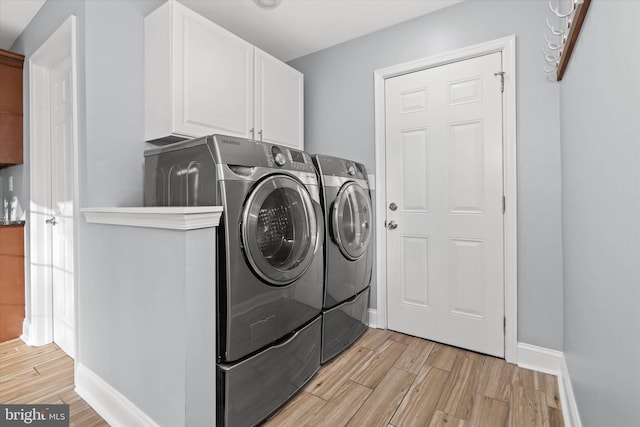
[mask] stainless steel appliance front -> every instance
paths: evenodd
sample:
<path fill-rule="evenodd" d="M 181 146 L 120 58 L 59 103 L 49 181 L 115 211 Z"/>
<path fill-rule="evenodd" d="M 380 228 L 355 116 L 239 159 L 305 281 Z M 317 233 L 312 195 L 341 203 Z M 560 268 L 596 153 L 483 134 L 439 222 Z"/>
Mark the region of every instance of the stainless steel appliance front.
<path fill-rule="evenodd" d="M 300 388 L 320 366 L 320 346 L 310 345 L 321 340 L 319 317 L 323 299 L 323 258 L 324 224 L 319 192 L 319 185 L 311 158 L 306 153 L 281 146 L 227 136 L 215 135 L 151 150 L 145 153 L 145 204 L 150 205 L 222 205 L 224 210 L 218 231 L 217 290 L 217 348 L 218 382 L 224 392 L 218 399 L 219 424 L 233 426 L 254 425 L 288 399 L 291 390 Z M 305 365 L 287 375 L 274 376 L 256 366 L 278 366 L 283 370 L 289 369 L 287 360 L 300 357 L 304 353 Z M 236 411 L 240 404 L 237 396 L 244 396 L 255 410 L 249 411 Z M 288 391 L 275 394 L 262 386 Z"/>
<path fill-rule="evenodd" d="M 313 160 L 321 180 L 321 198 L 327 224 L 325 242 L 325 264 L 324 275 L 325 291 L 323 304 L 322 363 L 325 363 L 349 347 L 368 327 L 368 306 L 369 286 L 372 274 L 373 252 L 372 237 L 373 215 L 367 175 L 364 165 L 350 160 L 323 155 L 314 155 Z"/>

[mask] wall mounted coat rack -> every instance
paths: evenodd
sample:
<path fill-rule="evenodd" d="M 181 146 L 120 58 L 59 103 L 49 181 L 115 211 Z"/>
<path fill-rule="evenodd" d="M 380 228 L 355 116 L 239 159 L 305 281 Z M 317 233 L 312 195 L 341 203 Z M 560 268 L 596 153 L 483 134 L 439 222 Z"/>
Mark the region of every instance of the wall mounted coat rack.
<path fill-rule="evenodd" d="M 561 81 L 565 71 L 585 18 L 591 0 L 572 0 L 572 9 L 566 13 L 559 12 L 560 6 L 554 8 L 549 0 L 549 7 L 561 24 L 560 28 L 556 28 L 547 20 L 547 27 L 551 34 L 552 38 L 556 37 L 561 40 L 557 43 L 553 43 L 547 36 L 547 31 L 544 35 L 546 46 L 543 50 L 547 64 L 544 68 L 545 72 L 550 73 L 555 73 L 557 81 Z M 553 51 L 548 54 L 547 49 Z"/>

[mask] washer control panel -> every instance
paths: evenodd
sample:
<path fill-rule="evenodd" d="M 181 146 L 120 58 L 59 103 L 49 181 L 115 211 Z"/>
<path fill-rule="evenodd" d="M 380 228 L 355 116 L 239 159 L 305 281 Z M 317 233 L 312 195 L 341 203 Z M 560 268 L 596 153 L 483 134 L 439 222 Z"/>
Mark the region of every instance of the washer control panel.
<path fill-rule="evenodd" d="M 278 168 L 297 171 L 315 172 L 315 169 L 309 155 L 301 151 L 276 145 L 272 145 L 264 144 L 265 152 L 268 162 L 268 166 L 274 168 Z"/>

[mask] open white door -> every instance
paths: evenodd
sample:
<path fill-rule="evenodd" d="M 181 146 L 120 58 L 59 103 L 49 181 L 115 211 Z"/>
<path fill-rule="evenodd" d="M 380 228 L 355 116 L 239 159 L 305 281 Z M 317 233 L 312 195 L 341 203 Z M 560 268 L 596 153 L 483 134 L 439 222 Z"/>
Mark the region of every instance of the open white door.
<path fill-rule="evenodd" d="M 30 295 L 24 329 L 23 339 L 30 345 L 41 345 L 54 341 L 71 357 L 76 356 L 75 310 L 75 255 L 78 208 L 77 203 L 77 119 L 75 57 L 75 18 L 71 15 L 29 59 L 30 109 L 30 172 L 31 184 L 29 214 L 29 233 Z"/>
<path fill-rule="evenodd" d="M 53 318 L 53 340 L 70 356 L 75 357 L 74 278 L 73 244 L 74 240 L 74 175 L 73 136 L 74 132 L 72 90 L 71 58 L 67 57 L 51 70 L 51 205 L 52 219 L 49 223 L 51 227 L 51 239 Z"/>
<path fill-rule="evenodd" d="M 389 329 L 501 357 L 505 351 L 504 330 L 503 172 L 501 56 L 498 52 L 390 78 L 385 81 L 386 119 L 387 316 Z"/>

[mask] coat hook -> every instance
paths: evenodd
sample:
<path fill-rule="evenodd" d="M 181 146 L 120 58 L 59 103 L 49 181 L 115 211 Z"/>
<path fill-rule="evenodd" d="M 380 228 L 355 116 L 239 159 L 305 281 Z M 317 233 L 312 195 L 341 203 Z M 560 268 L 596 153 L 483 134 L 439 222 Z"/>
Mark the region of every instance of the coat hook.
<path fill-rule="evenodd" d="M 562 35 L 566 33 L 567 33 L 568 29 L 560 30 L 555 29 L 549 22 L 549 20 L 547 17 L 547 26 L 551 31 L 553 35 Z"/>
<path fill-rule="evenodd" d="M 553 50 L 557 50 L 561 48 L 561 45 L 559 44 L 554 44 L 549 41 L 545 32 L 544 37 L 544 38 L 547 43 L 548 48 L 552 49 Z"/>
<path fill-rule="evenodd" d="M 543 48 L 542 51 L 545 57 L 546 62 L 551 63 L 557 62 L 559 60 L 559 56 L 558 54 L 555 58 L 545 52 Z"/>
<path fill-rule="evenodd" d="M 575 10 L 576 6 L 576 1 L 572 2 L 572 9 L 566 14 L 561 14 L 559 11 L 559 6 L 554 9 L 552 5 L 551 0 L 549 0 L 549 7 L 554 14 L 559 18 L 566 18 L 570 16 Z"/>

